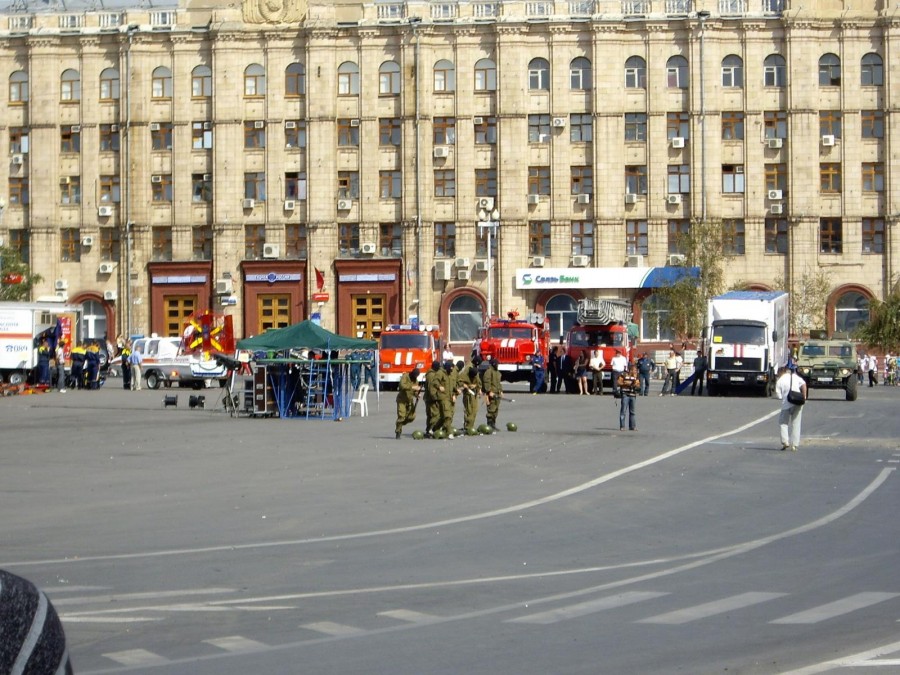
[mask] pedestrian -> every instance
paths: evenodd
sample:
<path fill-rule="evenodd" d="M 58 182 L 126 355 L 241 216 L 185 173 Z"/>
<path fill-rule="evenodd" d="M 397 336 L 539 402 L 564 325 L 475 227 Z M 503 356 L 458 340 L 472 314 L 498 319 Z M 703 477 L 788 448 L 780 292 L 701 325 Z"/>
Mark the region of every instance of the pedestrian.
<path fill-rule="evenodd" d="M 618 379 L 629 369 L 629 361 L 623 353 L 617 351 L 611 360 L 613 394 L 615 394 L 618 389 Z"/>
<path fill-rule="evenodd" d="M 645 353 L 643 353 L 637 362 L 638 372 L 640 383 L 640 396 L 648 396 L 651 376 L 656 367 L 654 360 Z"/>
<path fill-rule="evenodd" d="M 584 351 L 580 353 L 575 368 L 575 377 L 577 382 L 579 395 L 588 395 L 588 359 Z"/>
<path fill-rule="evenodd" d="M 37 384 L 50 386 L 51 382 L 50 367 L 51 354 L 48 342 L 46 338 L 41 338 L 38 349 L 37 370 Z"/>
<path fill-rule="evenodd" d="M 77 345 L 71 349 L 71 358 L 72 362 L 71 369 L 71 379 L 75 388 L 80 389 L 84 389 L 84 366 L 86 358 L 86 348 L 82 345 Z"/>
<path fill-rule="evenodd" d="M 99 388 L 99 379 L 100 361 L 99 344 L 95 342 L 87 348 L 85 363 L 85 374 L 86 388 L 91 390 Z"/>
<path fill-rule="evenodd" d="M 502 393 L 502 384 L 497 362 L 496 358 L 490 358 L 489 367 L 484 373 L 482 377 L 482 387 L 486 401 L 486 414 L 487 424 L 497 431 L 497 417 L 499 416 L 500 404 Z"/>
<path fill-rule="evenodd" d="M 661 391 L 660 396 L 669 395 L 675 395 L 676 377 L 678 362 L 674 350 L 670 350 L 664 364 L 666 370 L 666 374 L 662 390 Z"/>
<path fill-rule="evenodd" d="M 534 395 L 541 393 L 545 390 L 545 360 L 543 355 L 539 351 L 533 356 L 532 361 L 533 375 L 531 381 L 531 390 Z"/>
<path fill-rule="evenodd" d="M 402 427 L 414 421 L 419 394 L 421 390 L 418 380 L 420 372 L 417 368 L 413 368 L 410 372 L 402 374 L 399 384 L 398 393 L 396 398 L 397 410 L 397 417 L 395 427 L 395 438 L 400 439 L 402 432 Z"/>
<path fill-rule="evenodd" d="M 695 395 L 695 389 L 699 386 L 699 395 L 703 396 L 704 381 L 706 376 L 707 366 L 707 359 L 701 350 L 698 350 L 696 357 L 693 362 L 694 378 L 691 389 L 691 396 Z"/>
<path fill-rule="evenodd" d="M 455 360 L 455 357 L 452 350 L 450 349 L 449 345 L 444 347 L 442 354 L 442 361 L 445 362 L 449 361 L 452 362 Z"/>
<path fill-rule="evenodd" d="M 607 364 L 606 363 L 601 349 L 595 348 L 592 353 L 589 363 L 589 369 L 592 373 L 592 384 L 593 388 L 592 393 L 596 395 L 603 395 L 603 372 Z"/>
<path fill-rule="evenodd" d="M 807 395 L 807 389 L 805 381 L 791 369 L 784 367 L 779 370 L 779 377 L 776 383 L 776 396 L 782 401 L 779 417 L 779 422 L 782 450 L 797 451 L 800 440 L 802 411 Z"/>
<path fill-rule="evenodd" d="M 141 391 L 142 375 L 142 367 L 143 355 L 139 349 L 133 349 L 130 358 L 131 368 L 132 372 L 131 377 L 131 391 Z"/>
<path fill-rule="evenodd" d="M 575 369 L 576 361 L 571 354 L 562 347 L 562 353 L 560 361 L 560 378 L 564 386 L 567 393 L 577 393 L 577 387 L 575 377 Z"/>
<path fill-rule="evenodd" d="M 57 376 L 57 388 L 60 393 L 66 393 L 65 355 L 65 338 L 60 338 L 57 343 L 55 354 L 55 361 Z"/>
<path fill-rule="evenodd" d="M 630 431 L 636 431 L 636 398 L 639 394 L 640 384 L 637 368 L 635 364 L 631 364 L 619 376 L 616 385 L 616 389 L 614 396 L 618 395 L 620 398 L 620 409 L 619 416 L 620 432 L 625 430 L 626 413 L 628 420 L 628 427 Z"/>
<path fill-rule="evenodd" d="M 875 354 L 870 353 L 867 358 L 867 366 L 869 383 L 869 387 L 874 387 L 878 382 L 878 360 Z"/>
<path fill-rule="evenodd" d="M 866 357 L 860 353 L 857 358 L 857 372 L 858 384 L 864 384 L 864 374 L 866 362 Z"/>
<path fill-rule="evenodd" d="M 463 398 L 464 420 L 464 430 L 474 432 L 479 402 L 479 395 L 482 390 L 481 376 L 478 371 L 478 357 L 475 357 L 469 364 L 465 365 L 458 377 L 458 384 Z"/>
<path fill-rule="evenodd" d="M 681 371 L 684 364 L 684 352 L 679 352 L 675 351 L 676 359 L 675 381 L 673 389 L 672 395 L 678 395 L 681 383 Z"/>
<path fill-rule="evenodd" d="M 126 391 L 131 389 L 132 371 L 132 366 L 130 360 L 131 352 L 132 354 L 130 341 L 126 341 L 121 349 L 120 355 L 123 383 L 123 387 Z"/>
<path fill-rule="evenodd" d="M 550 352 L 548 368 L 549 376 L 549 393 L 555 394 L 558 393 L 560 386 L 560 347 L 554 346 Z"/>
<path fill-rule="evenodd" d="M 450 438 L 455 437 L 452 433 L 453 409 L 453 394 L 450 373 L 453 369 L 453 365 L 451 361 L 445 363 L 444 368 L 439 368 L 432 380 L 434 387 L 433 395 L 435 399 L 438 409 L 438 422 L 435 431 L 439 428 L 443 430 L 445 437 Z"/>

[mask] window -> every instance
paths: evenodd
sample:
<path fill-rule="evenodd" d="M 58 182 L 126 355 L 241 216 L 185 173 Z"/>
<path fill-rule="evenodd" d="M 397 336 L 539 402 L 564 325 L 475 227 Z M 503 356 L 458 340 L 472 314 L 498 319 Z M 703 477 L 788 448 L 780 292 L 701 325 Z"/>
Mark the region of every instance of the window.
<path fill-rule="evenodd" d="M 151 187 L 152 201 L 155 203 L 171 203 L 173 199 L 173 195 L 172 178 L 171 174 L 159 174 L 151 176 Z"/>
<path fill-rule="evenodd" d="M 687 163 L 677 165 L 667 165 L 667 194 L 686 194 L 690 193 L 690 167 Z"/>
<path fill-rule="evenodd" d="M 81 134 L 80 125 L 63 125 L 60 130 L 60 153 L 80 153 L 80 140 Z"/>
<path fill-rule="evenodd" d="M 497 87 L 497 76 L 496 65 L 492 59 L 481 59 L 475 63 L 474 72 L 475 92 L 496 91 Z"/>
<path fill-rule="evenodd" d="M 763 118 L 765 139 L 771 139 L 776 138 L 787 139 L 787 113 L 784 111 L 764 111 Z"/>
<path fill-rule="evenodd" d="M 528 255 L 550 257 L 551 253 L 551 227 L 549 221 L 529 221 L 528 246 Z"/>
<path fill-rule="evenodd" d="M 570 117 L 570 141 L 574 143 L 583 142 L 587 143 L 592 141 L 592 116 L 589 114 L 572 114 Z"/>
<path fill-rule="evenodd" d="M 683 56 L 677 55 L 669 58 L 666 65 L 667 83 L 667 87 L 671 88 L 684 89 L 688 89 L 688 62 Z"/>
<path fill-rule="evenodd" d="M 401 189 L 402 187 L 402 172 L 395 170 L 383 170 L 379 172 L 379 190 L 381 199 L 400 199 L 402 195 Z"/>
<path fill-rule="evenodd" d="M 594 245 L 594 224 L 590 221 L 573 221 L 571 224 L 571 255 L 585 255 L 589 257 L 593 257 Z"/>
<path fill-rule="evenodd" d="M 549 63 L 546 59 L 540 58 L 535 58 L 529 63 L 528 70 L 528 88 L 532 91 L 549 91 L 550 75 L 550 70 Z"/>
<path fill-rule="evenodd" d="M 550 195 L 551 183 L 551 172 L 549 166 L 528 167 L 527 195 Z"/>
<path fill-rule="evenodd" d="M 647 115 L 644 113 L 625 113 L 625 142 L 646 142 L 647 138 Z"/>
<path fill-rule="evenodd" d="M 121 258 L 121 247 L 120 232 L 118 228 L 114 227 L 101 227 L 99 230 L 99 241 L 100 257 L 101 261 L 110 262 L 119 262 Z"/>
<path fill-rule="evenodd" d="M 304 64 L 300 63 L 293 63 L 288 65 L 285 71 L 285 96 L 289 98 L 298 98 L 305 95 L 306 77 Z"/>
<path fill-rule="evenodd" d="M 593 170 L 592 166 L 571 166 L 571 195 L 585 194 L 589 195 L 593 194 Z"/>
<path fill-rule="evenodd" d="M 266 80 L 265 69 L 260 64 L 251 64 L 244 70 L 244 97 L 251 98 L 264 97 L 266 93 Z"/>
<path fill-rule="evenodd" d="M 475 139 L 475 145 L 496 145 L 497 141 L 497 117 L 482 117 L 480 123 L 474 123 Z"/>
<path fill-rule="evenodd" d="M 885 221 L 881 218 L 862 218 L 862 254 L 880 254 L 884 253 L 884 243 Z"/>
<path fill-rule="evenodd" d="M 552 297 L 545 305 L 545 316 L 548 320 L 552 334 L 556 338 L 563 338 L 570 327 L 576 323 L 577 315 L 577 306 L 575 300 L 571 296 L 564 294 L 560 294 Z"/>
<path fill-rule="evenodd" d="M 9 78 L 9 102 L 12 104 L 21 104 L 29 101 L 29 82 L 27 73 L 23 71 L 14 71 Z"/>
<path fill-rule="evenodd" d="M 788 247 L 788 242 L 787 238 L 788 230 L 788 224 L 786 219 L 777 219 L 767 218 L 765 221 L 765 253 L 772 254 L 786 255 Z"/>
<path fill-rule="evenodd" d="M 80 76 L 78 71 L 71 69 L 67 69 L 62 73 L 60 82 L 61 88 L 61 102 L 77 102 L 81 99 Z"/>
<path fill-rule="evenodd" d="M 723 252 L 725 255 L 736 256 L 745 254 L 745 222 L 741 219 L 724 219 L 722 222 L 722 238 Z"/>
<path fill-rule="evenodd" d="M 690 138 L 690 120 L 689 113 L 685 112 L 671 112 L 667 114 L 667 138 L 670 139 L 677 137 L 688 139 Z"/>
<path fill-rule="evenodd" d="M 356 63 L 352 62 L 343 62 L 338 69 L 338 95 L 343 96 L 359 96 L 359 69 Z"/>
<path fill-rule="evenodd" d="M 358 120 L 346 118 L 337 119 L 338 146 L 347 147 L 359 147 L 359 131 Z"/>
<path fill-rule="evenodd" d="M 863 110 L 861 113 L 861 134 L 862 138 L 884 138 L 884 112 L 877 110 Z"/>
<path fill-rule="evenodd" d="M 744 193 L 745 189 L 744 172 L 744 165 L 722 165 L 722 193 L 729 194 Z"/>
<path fill-rule="evenodd" d="M 883 60 L 880 55 L 874 53 L 870 53 L 863 56 L 861 60 L 861 86 L 883 86 L 884 80 Z"/>
<path fill-rule="evenodd" d="M 475 169 L 475 180 L 476 196 L 481 197 L 497 197 L 497 172 L 495 168 L 489 168 L 485 169 Z"/>
<path fill-rule="evenodd" d="M 379 95 L 384 96 L 395 96 L 400 94 L 400 67 L 395 61 L 386 61 L 381 64 L 379 68 Z M 347 83 L 347 91 L 341 89 L 340 93 L 345 94 L 358 93 L 358 83 L 356 92 L 352 92 L 351 85 L 348 79 Z M 356 65 L 345 63 L 341 67 L 348 66 L 345 73 L 348 77 L 353 75 L 352 67 Z M 340 83 L 342 74 L 339 68 L 339 81 Z M 358 68 L 356 74 L 358 80 Z"/>
<path fill-rule="evenodd" d="M 434 193 L 435 197 L 455 197 L 455 170 L 434 170 Z"/>
<path fill-rule="evenodd" d="M 721 115 L 721 122 L 722 140 L 744 140 L 744 113 L 737 111 L 723 111 Z"/>
<path fill-rule="evenodd" d="M 65 176 L 60 179 L 60 203 L 63 205 L 76 205 L 81 203 L 81 189 L 80 176 Z"/>
<path fill-rule="evenodd" d="M 18 253 L 20 260 L 28 264 L 30 260 L 30 245 L 29 230 L 25 229 L 12 229 L 8 230 L 9 237 L 8 248 Z"/>
<path fill-rule="evenodd" d="M 840 60 L 837 55 L 828 53 L 819 58 L 819 86 L 840 86 L 841 82 L 841 69 Z"/>
<path fill-rule="evenodd" d="M 838 163 L 820 163 L 820 191 L 823 193 L 841 193 L 841 165 Z"/>
<path fill-rule="evenodd" d="M 649 296 L 642 304 L 641 319 L 641 339 L 645 341 L 665 342 L 675 340 L 674 330 L 668 325 L 669 305 L 667 300 L 657 294 Z"/>
<path fill-rule="evenodd" d="M 435 63 L 433 71 L 433 82 L 434 92 L 439 93 L 454 92 L 456 88 L 455 75 L 455 67 L 453 63 L 448 60 L 440 60 Z"/>
<path fill-rule="evenodd" d="M 172 151 L 173 126 L 172 123 L 151 123 L 150 127 L 151 143 L 152 150 L 157 151 Z"/>
<path fill-rule="evenodd" d="M 100 101 L 104 102 L 120 100 L 120 77 L 118 69 L 114 68 L 107 68 L 101 72 L 99 81 L 100 89 Z"/>
<path fill-rule="evenodd" d="M 99 127 L 99 140 L 101 152 L 119 152 L 120 148 L 120 135 L 118 125 L 102 124 Z"/>
<path fill-rule="evenodd" d="M 244 172 L 244 199 L 252 199 L 259 202 L 265 202 L 267 197 L 266 186 L 266 176 L 265 172 Z"/>
<path fill-rule="evenodd" d="M 213 186 L 211 174 L 195 173 L 192 176 L 192 201 L 195 203 L 212 203 L 212 188 Z"/>
<path fill-rule="evenodd" d="M 786 198 L 788 189 L 787 176 L 787 165 L 783 163 L 764 164 L 765 186 L 765 190 L 781 190 Z"/>
<path fill-rule="evenodd" d="M 839 111 L 819 111 L 820 135 L 831 135 L 838 139 L 841 138 L 841 127 L 842 113 Z"/>
<path fill-rule="evenodd" d="M 581 57 L 574 58 L 570 65 L 570 88 L 574 91 L 585 91 L 592 89 L 592 70 L 591 63 L 587 58 Z"/>
<path fill-rule="evenodd" d="M 9 127 L 8 131 L 9 139 L 9 150 L 10 154 L 28 154 L 29 150 L 29 129 L 26 127 Z"/>
<path fill-rule="evenodd" d="M 262 258 L 263 249 L 265 244 L 265 226 L 258 224 L 244 225 L 244 259 L 256 260 Z"/>
<path fill-rule="evenodd" d="M 192 137 L 192 150 L 209 150 L 213 148 L 213 139 L 212 122 L 197 121 L 192 123 L 191 127 Z"/>
<path fill-rule="evenodd" d="M 308 232 L 306 224 L 287 224 L 285 227 L 285 254 L 288 259 L 306 259 L 308 255 Z"/>
<path fill-rule="evenodd" d="M 210 67 L 206 65 L 198 65 L 192 70 L 191 81 L 191 96 L 195 99 L 211 98 L 212 94 L 212 76 Z"/>
<path fill-rule="evenodd" d="M 456 256 L 456 227 L 454 223 L 442 222 L 434 222 L 434 256 L 441 258 L 451 258 Z"/>
<path fill-rule="evenodd" d="M 27 177 L 9 177 L 9 204 L 12 206 L 26 206 L 30 203 L 29 194 L 29 185 Z"/>
<path fill-rule="evenodd" d="M 266 136 L 265 123 L 261 121 L 244 121 L 244 149 L 264 149 L 266 146 Z"/>
<path fill-rule="evenodd" d="M 433 141 L 434 145 L 454 145 L 456 138 L 456 119 L 453 117 L 435 117 L 433 120 Z"/>
<path fill-rule="evenodd" d="M 100 204 L 119 204 L 121 200 L 120 179 L 119 175 L 102 175 L 99 177 L 98 192 L 98 196 Z"/>
<path fill-rule="evenodd" d="M 874 193 L 884 192 L 885 186 L 885 168 L 884 163 L 878 162 L 864 162 L 862 165 L 862 186 L 863 192 Z"/>
<path fill-rule="evenodd" d="M 152 73 L 151 84 L 151 99 L 171 99 L 173 94 L 173 84 L 172 73 L 170 69 L 166 67 L 161 66 L 154 69 Z"/>
<path fill-rule="evenodd" d="M 196 226 L 192 228 L 191 239 L 192 252 L 191 257 L 192 260 L 211 260 L 213 252 L 213 230 L 212 226 L 206 225 L 201 226 Z"/>
<path fill-rule="evenodd" d="M 466 294 L 457 296 L 450 304 L 448 315 L 449 322 L 448 341 L 470 344 L 477 338 L 480 329 L 484 322 L 484 307 L 481 301 L 474 296 Z"/>
<path fill-rule="evenodd" d="M 307 201 L 307 173 L 305 172 L 285 172 L 285 191 L 284 198 L 294 200 Z"/>
<path fill-rule="evenodd" d="M 382 256 L 392 256 L 399 257 L 402 253 L 402 228 L 400 223 L 379 223 L 379 248 Z"/>
<path fill-rule="evenodd" d="M 824 254 L 842 254 L 842 222 L 840 218 L 821 218 L 819 230 L 820 240 L 820 252 Z"/>
<path fill-rule="evenodd" d="M 648 236 L 648 225 L 646 220 L 626 220 L 626 226 L 625 230 L 626 234 L 626 254 L 631 255 L 648 255 L 649 251 Z"/>
<path fill-rule="evenodd" d="M 355 171 L 338 171 L 338 198 L 345 199 L 359 199 L 359 174 Z"/>
<path fill-rule="evenodd" d="M 682 254 L 686 253 L 686 241 L 690 234 L 691 228 L 690 221 L 686 219 L 669 219 L 667 225 L 667 253 L 672 254 Z"/>
<path fill-rule="evenodd" d="M 81 258 L 81 243 L 80 230 L 77 228 L 60 228 L 60 258 L 61 262 L 80 262 Z"/>
<path fill-rule="evenodd" d="M 743 62 L 740 56 L 734 55 L 729 55 L 724 58 L 722 62 L 722 86 L 726 88 L 743 88 Z"/>
<path fill-rule="evenodd" d="M 305 148 L 307 145 L 307 122 L 304 120 L 294 120 L 285 122 L 284 132 L 285 136 L 285 147 L 289 149 Z"/>
<path fill-rule="evenodd" d="M 626 193 L 646 195 L 648 182 L 647 177 L 647 169 L 646 165 L 634 165 L 625 167 L 625 181 Z"/>
<path fill-rule="evenodd" d="M 849 333 L 853 333 L 861 324 L 869 321 L 869 299 L 857 292 L 849 292 L 842 295 L 838 300 L 835 306 L 835 330 Z"/>
<path fill-rule="evenodd" d="M 632 56 L 627 59 L 625 63 L 625 87 L 629 89 L 646 89 L 646 62 L 642 57 L 636 56 Z"/>
<path fill-rule="evenodd" d="M 539 114 L 530 114 L 528 117 L 528 139 L 529 143 L 548 143 L 550 139 L 551 121 L 549 115 Z"/>
<path fill-rule="evenodd" d="M 777 54 L 773 54 L 766 57 L 764 61 L 764 86 L 769 87 L 777 87 L 782 88 L 787 86 L 787 72 L 785 58 Z"/>

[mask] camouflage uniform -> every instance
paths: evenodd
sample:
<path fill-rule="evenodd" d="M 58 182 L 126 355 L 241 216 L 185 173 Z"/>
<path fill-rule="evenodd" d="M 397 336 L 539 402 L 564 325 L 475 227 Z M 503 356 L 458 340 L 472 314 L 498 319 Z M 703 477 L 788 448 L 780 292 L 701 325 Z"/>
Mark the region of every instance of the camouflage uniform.
<path fill-rule="evenodd" d="M 479 402 L 479 395 L 482 389 L 481 380 L 477 367 L 470 363 L 462 369 L 458 376 L 458 382 L 463 398 L 464 420 L 464 429 L 474 429 L 476 420 Z"/>
<path fill-rule="evenodd" d="M 499 414 L 500 404 L 500 400 L 503 393 L 500 374 L 497 368 L 496 362 L 492 360 L 490 367 L 486 370 L 482 376 L 482 387 L 487 400 L 486 405 L 486 413 L 487 423 L 496 429 L 496 421 Z"/>
<path fill-rule="evenodd" d="M 414 421 L 415 417 L 416 405 L 420 388 L 417 382 L 419 373 L 416 368 L 410 373 L 404 373 L 399 383 L 399 390 L 396 398 L 397 408 L 397 418 L 395 426 L 395 434 L 398 439 L 401 435 L 403 426 Z"/>

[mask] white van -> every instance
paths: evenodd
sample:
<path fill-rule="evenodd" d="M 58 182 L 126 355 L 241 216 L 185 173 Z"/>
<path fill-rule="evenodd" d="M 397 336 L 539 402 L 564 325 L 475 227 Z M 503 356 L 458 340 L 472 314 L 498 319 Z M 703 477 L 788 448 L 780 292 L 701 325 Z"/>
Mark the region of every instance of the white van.
<path fill-rule="evenodd" d="M 140 352 L 143 356 L 141 367 L 148 388 L 157 390 L 161 386 L 169 387 L 175 384 L 196 389 L 212 386 L 224 386 L 227 376 L 226 368 L 213 360 L 203 361 L 195 357 L 181 353 L 181 338 L 152 336 L 148 338 L 139 338 L 133 342 L 132 351 Z"/>

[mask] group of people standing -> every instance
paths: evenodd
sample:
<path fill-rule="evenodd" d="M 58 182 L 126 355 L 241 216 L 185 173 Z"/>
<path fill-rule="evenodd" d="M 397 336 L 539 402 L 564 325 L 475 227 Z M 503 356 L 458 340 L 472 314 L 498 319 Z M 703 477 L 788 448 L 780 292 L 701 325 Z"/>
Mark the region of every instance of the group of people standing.
<path fill-rule="evenodd" d="M 55 371 L 56 385 L 59 392 L 65 393 L 68 387 L 79 389 L 97 389 L 102 385 L 100 344 L 94 341 L 86 345 L 77 345 L 71 348 L 71 368 L 68 378 L 65 371 L 66 353 L 66 338 L 61 336 L 53 347 L 47 338 L 41 338 L 37 353 L 37 384 L 49 387 L 53 385 L 53 371 Z"/>
<path fill-rule="evenodd" d="M 142 369 L 143 355 L 140 351 L 134 350 L 131 340 L 125 340 L 120 337 L 117 342 L 121 359 L 121 366 L 123 385 L 123 389 L 133 391 L 137 391 L 141 390 L 142 376 Z"/>

